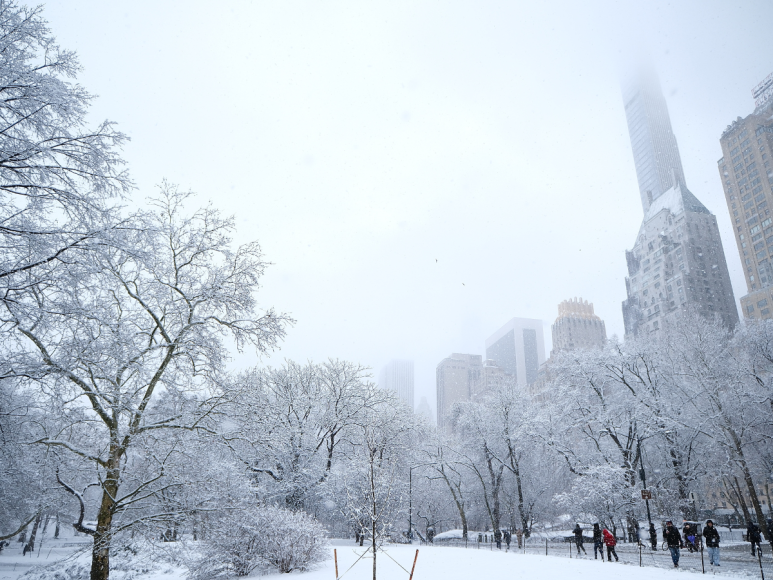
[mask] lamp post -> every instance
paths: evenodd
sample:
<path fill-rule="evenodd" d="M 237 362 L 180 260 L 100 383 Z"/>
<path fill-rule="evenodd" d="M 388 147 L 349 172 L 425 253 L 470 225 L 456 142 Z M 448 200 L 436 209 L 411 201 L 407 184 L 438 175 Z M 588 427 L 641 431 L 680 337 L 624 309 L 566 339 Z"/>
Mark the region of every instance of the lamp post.
<path fill-rule="evenodd" d="M 640 478 L 641 478 L 644 490 L 647 490 L 646 478 L 646 474 L 643 465 L 643 458 L 641 453 L 641 449 L 640 444 L 641 440 L 640 437 L 637 441 L 637 452 L 639 456 L 640 465 L 639 474 Z M 650 508 L 649 503 L 649 499 L 645 499 L 646 506 L 648 518 L 649 525 L 651 530 L 651 524 L 652 524 Z"/>

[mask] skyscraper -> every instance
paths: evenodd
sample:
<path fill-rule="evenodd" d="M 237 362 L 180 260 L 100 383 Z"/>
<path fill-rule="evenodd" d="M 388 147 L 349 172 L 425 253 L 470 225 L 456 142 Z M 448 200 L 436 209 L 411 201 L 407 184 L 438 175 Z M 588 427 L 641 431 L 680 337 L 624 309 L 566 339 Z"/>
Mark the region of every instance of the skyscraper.
<path fill-rule="evenodd" d="M 382 369 L 379 376 L 379 386 L 383 389 L 395 391 L 400 399 L 406 403 L 412 411 L 414 408 L 414 363 L 410 360 L 392 360 L 386 365 Z"/>
<path fill-rule="evenodd" d="M 542 325 L 542 321 L 535 319 L 513 318 L 488 338 L 485 343 L 486 349 L 486 358 L 491 360 L 508 374 L 514 378 L 517 385 L 524 387 L 534 382 L 537 378 L 540 365 L 545 362 L 545 349 Z"/>
<path fill-rule="evenodd" d="M 681 160 L 676 140 L 672 130 L 666 102 L 662 94 L 657 75 L 650 69 L 641 69 L 638 75 L 627 80 L 623 85 L 623 95 L 626 114 L 643 209 L 646 214 L 652 202 L 672 187 L 674 180 L 672 172 L 676 174 L 676 180 L 680 183 L 685 183 Z"/>
<path fill-rule="evenodd" d="M 637 335 L 641 330 L 656 331 L 666 322 L 676 320 L 684 309 L 690 307 L 710 318 L 718 313 L 726 325 L 732 327 L 738 322 L 738 314 L 715 216 L 687 189 L 676 140 L 672 130 L 667 108 L 656 75 L 645 71 L 624 85 L 623 92 L 625 107 L 644 215 L 633 249 L 626 254 L 629 275 L 626 279 L 627 298 L 622 305 L 626 335 Z"/>
<path fill-rule="evenodd" d="M 747 286 L 747 294 L 740 299 L 743 315 L 752 318 L 770 318 L 773 305 L 773 202 L 773 171 L 771 156 L 773 145 L 773 73 L 752 90 L 752 95 L 756 99 L 753 113 L 744 118 L 738 117 L 722 134 L 720 140 L 723 157 L 717 162 L 735 235 L 736 242 L 743 267 Z"/>
<path fill-rule="evenodd" d="M 436 369 L 437 419 L 438 430 L 450 432 L 449 417 L 454 404 L 458 402 L 471 401 L 500 386 L 506 379 L 505 371 L 497 366 L 490 360 L 483 361 L 482 356 L 469 354 L 454 353 L 439 363 Z"/>
<path fill-rule="evenodd" d="M 552 355 L 559 352 L 587 348 L 602 348 L 606 340 L 605 323 L 594 313 L 593 304 L 576 298 L 572 300 L 565 300 L 558 305 L 559 316 L 551 327 L 553 347 Z"/>

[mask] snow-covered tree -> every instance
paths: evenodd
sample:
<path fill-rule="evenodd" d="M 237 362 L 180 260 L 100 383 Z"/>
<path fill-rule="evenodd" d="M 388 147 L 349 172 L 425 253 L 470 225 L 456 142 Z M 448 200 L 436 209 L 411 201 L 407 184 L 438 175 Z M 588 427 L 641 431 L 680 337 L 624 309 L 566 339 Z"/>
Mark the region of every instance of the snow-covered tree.
<path fill-rule="evenodd" d="M 330 360 L 320 364 L 310 363 L 303 365 L 288 360 L 282 367 L 253 369 L 240 376 L 237 382 L 238 395 L 229 402 L 224 437 L 238 459 L 244 462 L 253 475 L 265 501 L 280 502 L 292 510 L 313 510 L 324 493 L 325 484 L 339 455 L 339 446 L 352 438 L 372 409 L 390 399 L 388 393 L 377 388 L 369 379 L 369 369 L 346 361 Z"/>
<path fill-rule="evenodd" d="M 0 248 L 0 300 L 13 300 L 5 291 L 28 284 L 31 276 L 42 276 L 51 271 L 41 267 L 48 264 L 74 260 L 73 254 L 93 246 L 101 231 L 116 225 L 104 216 L 111 209 L 105 203 L 109 198 L 127 193 L 132 187 L 117 151 L 127 139 L 108 120 L 93 128 L 87 127 L 86 118 L 92 96 L 74 81 L 80 67 L 75 53 L 59 47 L 41 14 L 42 7 L 29 8 L 12 0 L 0 0 Z"/>
<path fill-rule="evenodd" d="M 60 470 L 57 481 L 83 506 L 83 495 L 73 482 L 88 473 L 101 495 L 94 529 L 83 524 L 83 509 L 75 528 L 94 537 L 91 579 L 106 579 L 109 574 L 110 546 L 116 531 L 125 527 L 122 518 L 132 506 L 168 487 L 166 467 L 174 449 L 173 433 L 209 429 L 208 421 L 222 404 L 223 371 L 227 355 L 226 339 L 232 339 L 239 349 L 250 346 L 260 351 L 272 348 L 283 335 L 288 318 L 271 310 L 259 314 L 254 295 L 265 266 L 256 243 L 233 249 L 229 237 L 234 223 L 209 206 L 187 214 L 184 205 L 192 196 L 164 184 L 159 197 L 150 202 L 153 209 L 131 215 L 121 230 L 111 230 L 99 248 L 94 248 L 75 263 L 49 262 L 43 281 L 8 291 L 1 322 L 10 347 L 2 366 L 43 400 L 56 420 L 56 429 L 41 423 L 36 443 L 87 467 L 75 473 Z M 145 468 L 142 479 L 136 479 L 136 457 L 142 457 Z"/>

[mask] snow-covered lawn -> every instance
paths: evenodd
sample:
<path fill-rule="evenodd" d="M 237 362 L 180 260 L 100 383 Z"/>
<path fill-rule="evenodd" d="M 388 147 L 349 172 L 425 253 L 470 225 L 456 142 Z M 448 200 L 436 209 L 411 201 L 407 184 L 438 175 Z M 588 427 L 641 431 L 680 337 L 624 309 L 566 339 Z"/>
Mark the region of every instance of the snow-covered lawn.
<path fill-rule="evenodd" d="M 576 559 L 510 552 L 447 547 L 394 545 L 385 547 L 388 555 L 378 553 L 378 577 L 382 580 L 408 580 L 408 573 L 399 567 L 409 571 L 417 548 L 419 555 L 414 575 L 414 580 L 468 580 L 472 578 L 500 578 L 510 580 L 566 580 L 569 576 L 574 580 L 619 580 L 623 574 L 627 580 L 667 580 L 695 572 L 626 565 L 621 563 L 604 563 L 591 559 Z M 333 549 L 337 549 L 339 577 L 348 580 L 369 580 L 372 576 L 372 560 L 364 558 L 351 567 L 365 548 L 355 547 L 351 540 L 332 540 L 330 550 L 331 558 L 312 571 L 291 577 L 306 580 L 335 580 L 335 569 L 332 557 Z M 23 557 L 14 549 L 4 551 L 0 556 L 0 580 L 17 580 L 30 570 L 30 565 L 53 563 L 75 550 L 71 539 L 67 546 L 50 542 L 38 558 Z M 133 573 L 128 576 L 134 580 L 185 580 L 185 569 L 161 564 L 154 571 L 144 574 Z M 262 577 L 268 580 L 285 580 L 287 575 L 276 574 Z M 125 574 L 117 573 L 115 578 L 126 578 Z"/>

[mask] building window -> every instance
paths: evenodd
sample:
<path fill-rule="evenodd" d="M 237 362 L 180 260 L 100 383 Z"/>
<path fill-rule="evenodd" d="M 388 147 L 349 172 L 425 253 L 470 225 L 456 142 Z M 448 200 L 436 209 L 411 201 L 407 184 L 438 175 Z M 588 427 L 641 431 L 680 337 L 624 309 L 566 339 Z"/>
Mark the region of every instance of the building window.
<path fill-rule="evenodd" d="M 763 299 L 759 301 L 758 300 L 757 305 L 760 309 L 761 308 L 768 305 L 766 304 L 768 303 L 767 299 Z"/>

